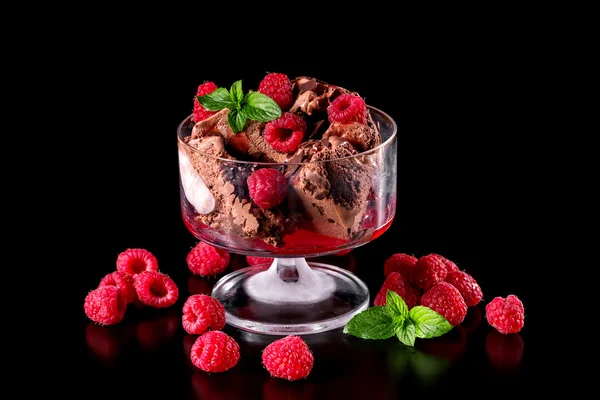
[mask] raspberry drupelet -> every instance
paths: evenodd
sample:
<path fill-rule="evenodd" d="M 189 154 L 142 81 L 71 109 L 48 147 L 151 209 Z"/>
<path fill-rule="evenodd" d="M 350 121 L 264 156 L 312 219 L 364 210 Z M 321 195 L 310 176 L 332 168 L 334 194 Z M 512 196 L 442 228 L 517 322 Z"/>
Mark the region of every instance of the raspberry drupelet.
<path fill-rule="evenodd" d="M 134 285 L 134 280 L 132 276 L 123 272 L 119 271 L 115 271 L 104 276 L 99 283 L 99 287 L 106 286 L 113 286 L 117 287 L 120 291 L 127 305 L 128 304 L 133 303 L 137 298 L 137 296 Z"/>
<path fill-rule="evenodd" d="M 342 94 L 333 101 L 327 108 L 328 118 L 330 123 L 338 122 L 343 123 L 347 123 L 358 122 L 362 124 L 366 124 L 367 114 L 366 104 L 362 97 L 351 94 Z"/>
<path fill-rule="evenodd" d="M 194 97 L 193 117 L 194 122 L 199 122 L 206 119 L 215 114 L 218 111 L 210 111 L 204 108 L 200 103 L 196 97 Z M 199 96 L 203 96 L 211 93 L 215 91 L 218 87 L 212 82 L 208 81 L 203 83 L 198 87 L 196 95 Z"/>
<path fill-rule="evenodd" d="M 249 194 L 254 203 L 261 208 L 266 209 L 272 208 L 280 204 L 286 197 L 288 193 L 288 183 L 283 173 L 276 169 L 270 168 L 261 168 L 250 175 L 247 180 Z"/>
<path fill-rule="evenodd" d="M 269 73 L 260 81 L 258 88 L 258 92 L 266 95 L 275 101 L 282 111 L 287 111 L 292 105 L 294 100 L 292 84 L 287 75 L 282 73 Z"/>
<path fill-rule="evenodd" d="M 524 327 L 524 309 L 523 304 L 517 296 L 511 294 L 505 298 L 499 297 L 495 297 L 491 302 L 486 305 L 486 318 L 489 324 L 499 332 L 503 334 L 517 333 Z"/>
<path fill-rule="evenodd" d="M 443 281 L 436 284 L 422 296 L 421 305 L 428 307 L 441 315 L 453 326 L 459 325 L 464 319 L 467 313 L 468 308 L 460 292 L 453 285 Z"/>
<path fill-rule="evenodd" d="M 119 289 L 115 286 L 103 286 L 89 292 L 86 297 L 84 303 L 84 310 L 89 319 L 102 325 L 113 325 L 123 320 L 127 305 Z"/>
<path fill-rule="evenodd" d="M 398 294 L 405 302 L 409 310 L 420 303 L 421 297 L 420 290 L 411 284 L 407 278 L 398 272 L 392 272 L 386 279 L 376 296 L 374 302 L 374 306 L 382 306 L 386 305 L 387 291 L 391 290 Z"/>
<path fill-rule="evenodd" d="M 185 331 L 190 334 L 195 334 L 199 335 L 204 333 L 209 330 L 220 330 L 224 328 L 225 324 L 225 310 L 223 305 L 217 299 L 207 295 L 197 294 L 189 297 L 185 302 L 183 308 L 182 324 Z"/>
<path fill-rule="evenodd" d="M 190 357 L 193 364 L 197 367 L 204 371 L 215 373 L 227 371 L 237 364 L 240 357 L 240 351 L 238 343 L 230 336 L 221 331 L 208 331 L 197 338 L 191 349 Z"/>
<path fill-rule="evenodd" d="M 128 274 L 134 276 L 144 271 L 158 271 L 158 265 L 157 258 L 148 250 L 141 248 L 129 248 L 119 254 L 116 260 L 117 270 Z"/>
<path fill-rule="evenodd" d="M 204 242 L 200 242 L 186 255 L 186 261 L 189 269 L 193 274 L 205 277 L 214 276 L 223 272 L 229 264 L 231 258 L 230 253 L 225 250 L 216 247 Z"/>
<path fill-rule="evenodd" d="M 470 275 L 463 271 L 452 271 L 447 274 L 445 281 L 457 288 L 463 297 L 468 307 L 474 306 L 480 302 L 483 296 L 481 288 L 474 278 Z"/>
<path fill-rule="evenodd" d="M 296 151 L 300 143 L 302 143 L 307 128 L 306 123 L 301 116 L 288 112 L 284 112 L 280 117 L 267 123 L 264 129 L 264 136 L 266 141 L 276 150 L 280 152 L 289 153 Z"/>
<path fill-rule="evenodd" d="M 314 359 L 312 352 L 300 336 L 290 335 L 280 339 L 276 340 L 270 344 L 263 350 L 262 357 L 262 361 L 264 366 L 273 377 L 284 379 L 289 381 L 293 381 L 305 378 L 309 375 L 313 367 Z"/>
<path fill-rule="evenodd" d="M 387 278 L 392 272 L 398 272 L 408 279 L 412 279 L 413 270 L 415 265 L 418 259 L 412 255 L 404 253 L 395 253 L 386 260 L 384 264 L 384 274 Z"/>
<path fill-rule="evenodd" d="M 134 281 L 136 292 L 139 299 L 144 305 L 150 306 L 156 308 L 166 308 L 172 305 L 177 301 L 179 294 L 178 288 L 174 281 L 167 275 L 156 271 L 145 271 L 135 276 Z"/>

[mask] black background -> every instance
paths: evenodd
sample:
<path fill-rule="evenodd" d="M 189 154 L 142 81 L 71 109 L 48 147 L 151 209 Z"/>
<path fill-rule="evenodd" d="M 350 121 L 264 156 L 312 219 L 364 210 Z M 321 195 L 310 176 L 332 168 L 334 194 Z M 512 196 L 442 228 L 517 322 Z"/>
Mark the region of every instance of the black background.
<path fill-rule="evenodd" d="M 279 41 L 244 40 L 244 33 L 212 40 L 199 19 L 197 30 L 181 32 L 147 22 L 132 27 L 125 21 L 77 28 L 63 40 L 72 43 L 69 61 L 61 66 L 63 79 L 54 82 L 68 99 L 64 115 L 65 143 L 78 149 L 69 153 L 66 173 L 70 192 L 65 213 L 57 216 L 70 233 L 59 253 L 68 248 L 67 262 L 76 276 L 68 295 L 68 350 L 77 384 L 87 397 L 194 398 L 260 398 L 263 393 L 280 393 L 279 398 L 325 398 L 344 394 L 344 398 L 399 398 L 410 393 L 447 394 L 468 387 L 501 395 L 528 389 L 544 350 L 541 344 L 543 323 L 536 314 L 538 307 L 536 269 L 541 267 L 533 234 L 540 220 L 536 183 L 541 167 L 530 163 L 536 142 L 530 110 L 540 84 L 540 69 L 531 40 L 510 30 L 487 29 L 484 21 L 469 29 L 459 25 L 443 29 L 377 30 L 375 26 L 359 39 L 355 27 L 326 39 L 306 34 Z M 186 270 L 185 255 L 196 242 L 183 225 L 179 208 L 178 168 L 175 135 L 178 123 L 191 113 L 196 87 L 206 79 L 225 87 L 242 78 L 244 89 L 255 89 L 266 72 L 313 76 L 358 92 L 372 105 L 389 113 L 398 123 L 398 202 L 396 218 L 390 230 L 380 238 L 345 257 L 328 259 L 352 267 L 374 293 L 383 281 L 383 261 L 394 252 L 406 252 L 418 256 L 433 252 L 447 256 L 477 279 L 485 292 L 479 311 L 495 296 L 518 295 L 526 306 L 526 325 L 516 341 L 524 343 L 523 359 L 515 368 L 499 369 L 490 361 L 484 345 L 493 332 L 484 319 L 472 333 L 450 337 L 444 351 L 421 349 L 413 356 L 395 342 L 363 343 L 334 334 L 308 338 L 317 360 L 309 380 L 291 385 L 271 380 L 260 364 L 260 351 L 271 338 L 248 338 L 233 330 L 227 331 L 242 343 L 243 358 L 240 365 L 225 375 L 207 375 L 189 366 L 185 347 L 190 340 L 177 324 L 183 299 L 200 283 Z M 114 271 L 117 253 L 134 246 L 148 249 L 158 257 L 160 269 L 173 277 L 181 290 L 181 299 L 167 312 L 128 311 L 125 321 L 115 328 L 99 329 L 88 322 L 83 311 L 83 299 L 105 274 Z M 509 355 L 516 351 L 511 341 L 503 340 Z M 77 32 L 84 36 L 84 45 L 74 45 Z M 457 354 L 451 354 L 457 342 L 466 344 Z M 411 359 L 431 373 L 419 373 Z M 72 386 L 60 383 L 63 392 Z"/>

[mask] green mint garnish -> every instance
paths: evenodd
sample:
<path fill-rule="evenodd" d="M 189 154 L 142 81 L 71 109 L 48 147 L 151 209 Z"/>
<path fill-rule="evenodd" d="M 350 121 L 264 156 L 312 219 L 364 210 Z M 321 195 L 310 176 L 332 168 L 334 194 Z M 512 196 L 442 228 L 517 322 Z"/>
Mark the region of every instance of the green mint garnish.
<path fill-rule="evenodd" d="M 222 109 L 227 108 L 231 109 L 236 107 L 236 103 L 232 99 L 228 90 L 224 88 L 219 88 L 211 93 L 203 96 L 196 96 L 201 105 L 205 108 L 210 111 L 217 111 Z"/>
<path fill-rule="evenodd" d="M 453 328 L 443 316 L 427 307 L 421 306 L 415 306 L 409 311 L 405 301 L 395 292 L 388 290 L 386 294 L 386 305 L 371 307 L 354 316 L 345 326 L 344 332 L 363 339 L 386 339 L 395 335 L 405 345 L 414 347 L 415 339 L 420 338 L 424 339 L 438 337 L 448 332 Z"/>
<path fill-rule="evenodd" d="M 282 112 L 276 102 L 269 97 L 261 93 L 251 91 L 244 96 L 242 88 L 242 81 L 240 80 L 233 83 L 230 90 L 223 88 L 219 88 L 209 94 L 202 96 L 195 96 L 202 106 L 208 110 L 213 111 L 221 110 L 225 108 L 229 108 L 228 122 L 233 132 L 237 134 L 244 129 L 247 119 L 249 119 L 260 122 L 268 122 L 280 117 Z"/>
<path fill-rule="evenodd" d="M 440 336 L 450 331 L 452 327 L 444 317 L 427 307 L 421 306 L 415 306 L 410 310 L 409 315 L 410 319 L 415 323 L 415 335 L 420 338 L 431 338 Z"/>
<path fill-rule="evenodd" d="M 415 339 L 416 338 L 415 331 L 415 324 L 409 319 L 405 319 L 403 324 L 396 334 L 399 340 L 404 344 L 408 346 L 414 347 Z"/>
<path fill-rule="evenodd" d="M 344 329 L 344 333 L 348 333 L 355 336 L 365 339 L 386 339 L 396 335 L 396 325 L 393 318 L 385 307 L 381 306 L 376 306 L 363 311 L 352 318 L 346 325 Z"/>
<path fill-rule="evenodd" d="M 407 306 L 404 300 L 395 292 L 389 289 L 386 294 L 386 306 L 390 312 L 394 315 L 398 315 L 405 319 L 409 318 L 409 311 Z"/>
<path fill-rule="evenodd" d="M 245 124 L 247 119 L 243 112 L 236 108 L 229 110 L 228 117 L 228 122 L 233 132 L 237 134 L 239 132 L 244 129 Z"/>
<path fill-rule="evenodd" d="M 267 122 L 275 119 L 281 116 L 281 110 L 275 101 L 263 94 L 258 92 L 249 92 L 245 97 L 245 103 L 243 109 L 244 112 L 250 119 L 261 122 Z"/>

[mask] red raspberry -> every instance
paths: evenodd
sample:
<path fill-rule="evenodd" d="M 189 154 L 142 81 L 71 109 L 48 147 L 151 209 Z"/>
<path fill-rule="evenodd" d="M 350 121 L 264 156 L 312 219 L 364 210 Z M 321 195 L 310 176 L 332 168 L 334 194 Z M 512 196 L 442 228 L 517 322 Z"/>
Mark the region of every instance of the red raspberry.
<path fill-rule="evenodd" d="M 413 271 L 415 265 L 417 261 L 417 258 L 411 255 L 403 253 L 397 253 L 392 255 L 385 261 L 384 266 L 384 274 L 386 277 L 390 275 L 391 272 L 398 272 L 408 279 L 412 279 Z"/>
<path fill-rule="evenodd" d="M 198 337 L 192 347 L 190 355 L 192 363 L 197 367 L 207 372 L 223 372 L 235 366 L 240 357 L 239 346 L 237 342 L 231 337 L 221 331 L 209 331 Z"/>
<path fill-rule="evenodd" d="M 268 209 L 277 206 L 284 200 L 288 193 L 288 183 L 286 178 L 279 170 L 268 168 L 262 168 L 252 173 L 247 179 L 249 194 L 256 205 L 263 209 Z"/>
<path fill-rule="evenodd" d="M 114 286 L 103 286 L 89 292 L 86 297 L 84 303 L 84 310 L 86 314 L 91 320 L 103 325 L 113 325 L 123 320 L 127 305 L 119 289 Z"/>
<path fill-rule="evenodd" d="M 448 273 L 454 271 L 459 271 L 458 267 L 454 262 L 449 259 L 445 257 L 435 253 L 431 253 L 430 255 L 435 256 L 437 256 L 444 264 Z"/>
<path fill-rule="evenodd" d="M 117 266 L 117 270 L 128 274 L 134 276 L 144 271 L 158 271 L 158 263 L 156 258 L 152 253 L 145 249 L 139 248 L 132 248 L 124 251 L 119 254 L 116 262 Z"/>
<path fill-rule="evenodd" d="M 215 276 L 226 269 L 230 262 L 230 255 L 228 251 L 215 247 L 204 242 L 200 242 L 186 255 L 186 260 L 189 270 L 194 274 L 205 277 L 210 276 Z"/>
<path fill-rule="evenodd" d="M 223 304 L 216 299 L 207 295 L 197 294 L 189 297 L 184 304 L 183 309 L 182 325 L 187 333 L 192 334 L 200 335 L 209 330 L 220 330 L 224 328 L 225 324 L 225 310 Z"/>
<path fill-rule="evenodd" d="M 287 75 L 280 73 L 268 73 L 259 84 L 258 92 L 265 94 L 276 102 L 282 111 L 287 111 L 292 105 L 294 100 L 293 95 L 293 90 L 292 85 Z"/>
<path fill-rule="evenodd" d="M 114 286 L 121 291 L 126 304 L 133 303 L 137 297 L 134 285 L 134 280 L 132 276 L 120 271 L 116 271 L 109 274 L 102 278 L 100 282 L 99 287 L 106 286 Z"/>
<path fill-rule="evenodd" d="M 441 258 L 435 253 L 420 257 L 416 262 L 413 270 L 412 281 L 414 285 L 424 290 L 428 290 L 437 283 L 445 279 L 447 273 L 447 269 Z"/>
<path fill-rule="evenodd" d="M 134 277 L 134 284 L 138 297 L 143 304 L 156 308 L 166 308 L 174 304 L 177 300 L 179 295 L 179 291 L 177 286 L 173 280 L 165 274 L 155 271 L 144 271 Z"/>
<path fill-rule="evenodd" d="M 419 289 L 413 286 L 408 279 L 398 272 L 391 272 L 384 282 L 374 301 L 374 306 L 382 306 L 386 305 L 387 290 L 391 290 L 397 293 L 405 302 L 409 310 L 414 306 L 419 305 L 421 296 Z"/>
<path fill-rule="evenodd" d="M 196 97 L 194 97 L 193 118 L 194 122 L 198 122 L 208 118 L 216 113 L 218 111 L 210 111 L 205 109 L 199 102 Z M 203 96 L 211 93 L 218 88 L 213 82 L 208 81 L 199 85 L 196 95 L 199 96 Z"/>
<path fill-rule="evenodd" d="M 301 116 L 288 112 L 284 112 L 280 117 L 266 124 L 264 130 L 264 136 L 266 141 L 276 150 L 280 152 L 287 153 L 294 152 L 302 141 L 306 132 L 306 124 L 304 120 Z"/>
<path fill-rule="evenodd" d="M 343 123 L 347 123 L 358 122 L 362 124 L 366 124 L 367 112 L 366 104 L 360 96 L 349 94 L 342 94 L 333 101 L 327 108 L 328 118 L 330 123 L 338 122 Z"/>
<path fill-rule="evenodd" d="M 491 302 L 486 305 L 486 318 L 490 325 L 503 334 L 516 333 L 520 331 L 524 325 L 524 308 L 520 299 L 514 295 L 508 295 L 505 299 L 501 297 L 495 297 Z"/>
<path fill-rule="evenodd" d="M 293 381 L 307 377 L 311 371 L 314 363 L 313 355 L 306 343 L 298 336 L 290 335 L 280 339 L 276 340 L 267 346 L 262 353 L 262 362 L 265 367 L 272 377 L 282 378 L 289 381 Z"/>
<path fill-rule="evenodd" d="M 274 259 L 269 257 L 246 256 L 246 260 L 249 266 L 261 264 L 272 263 Z"/>
<path fill-rule="evenodd" d="M 453 326 L 459 325 L 464 319 L 467 313 L 468 308 L 460 292 L 453 285 L 443 281 L 436 284 L 422 296 L 421 305 L 428 307 L 443 316 Z"/>
<path fill-rule="evenodd" d="M 457 288 L 463 297 L 468 307 L 473 306 L 479 303 L 483 296 L 481 288 L 474 278 L 470 275 L 463 271 L 452 271 L 447 274 L 445 281 Z"/>

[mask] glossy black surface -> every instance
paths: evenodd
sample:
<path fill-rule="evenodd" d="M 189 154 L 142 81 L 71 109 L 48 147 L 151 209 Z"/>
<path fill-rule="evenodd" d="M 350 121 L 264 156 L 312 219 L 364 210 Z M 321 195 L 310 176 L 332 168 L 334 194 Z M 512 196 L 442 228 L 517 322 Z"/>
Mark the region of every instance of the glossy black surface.
<path fill-rule="evenodd" d="M 93 83 L 93 95 L 86 95 L 80 106 L 77 138 L 87 151 L 71 153 L 70 165 L 79 165 L 87 180 L 78 180 L 68 206 L 76 234 L 69 240 L 70 262 L 78 277 L 69 296 L 70 325 L 66 328 L 76 383 L 86 398 L 190 399 L 390 399 L 459 393 L 508 397 L 529 387 L 542 354 L 542 324 L 536 316 L 536 258 L 530 234 L 540 215 L 531 196 L 533 178 L 522 169 L 525 141 L 518 123 L 518 108 L 524 104 L 521 74 L 492 62 L 493 52 L 480 48 L 476 58 L 469 46 L 451 51 L 441 45 L 436 56 L 412 57 L 406 63 L 348 64 L 343 65 L 317 64 L 307 57 L 272 57 L 236 67 L 235 58 L 207 59 L 191 46 L 172 47 L 163 42 L 112 41 L 83 49 L 76 68 L 85 75 L 81 90 Z M 224 87 L 241 78 L 245 89 L 255 88 L 266 71 L 284 72 L 291 76 L 310 75 L 358 91 L 373 105 L 389 113 L 399 125 L 398 170 L 398 205 L 396 219 L 387 234 L 343 257 L 328 256 L 330 262 L 351 269 L 369 285 L 373 298 L 383 280 L 383 261 L 394 252 L 407 252 L 418 256 L 433 252 L 447 256 L 477 279 L 484 291 L 484 301 L 470 311 L 466 322 L 441 339 L 417 341 L 416 349 L 406 348 L 396 340 L 364 341 L 335 332 L 305 337 L 315 356 L 315 366 L 307 381 L 289 383 L 270 378 L 260 361 L 261 350 L 274 338 L 252 335 L 225 328 L 241 344 L 241 363 L 226 373 L 209 375 L 192 366 L 187 355 L 195 337 L 187 335 L 181 327 L 181 306 L 189 294 L 209 291 L 214 282 L 190 275 L 184 258 L 196 241 L 184 227 L 180 214 L 176 138 L 177 124 L 191 112 L 193 96 L 199 83 L 210 79 Z M 89 322 L 83 311 L 83 299 L 105 274 L 114 271 L 117 254 L 129 247 L 145 247 L 157 256 L 161 270 L 171 275 L 180 288 L 180 300 L 168 310 L 137 309 L 131 305 L 122 324 L 103 328 Z M 525 327 L 519 335 L 501 336 L 489 327 L 484 317 L 484 304 L 495 296 L 519 295 L 526 308 Z M 113 75 L 91 74 L 91 64 L 98 62 Z M 386 59 L 383 45 L 372 52 Z"/>

